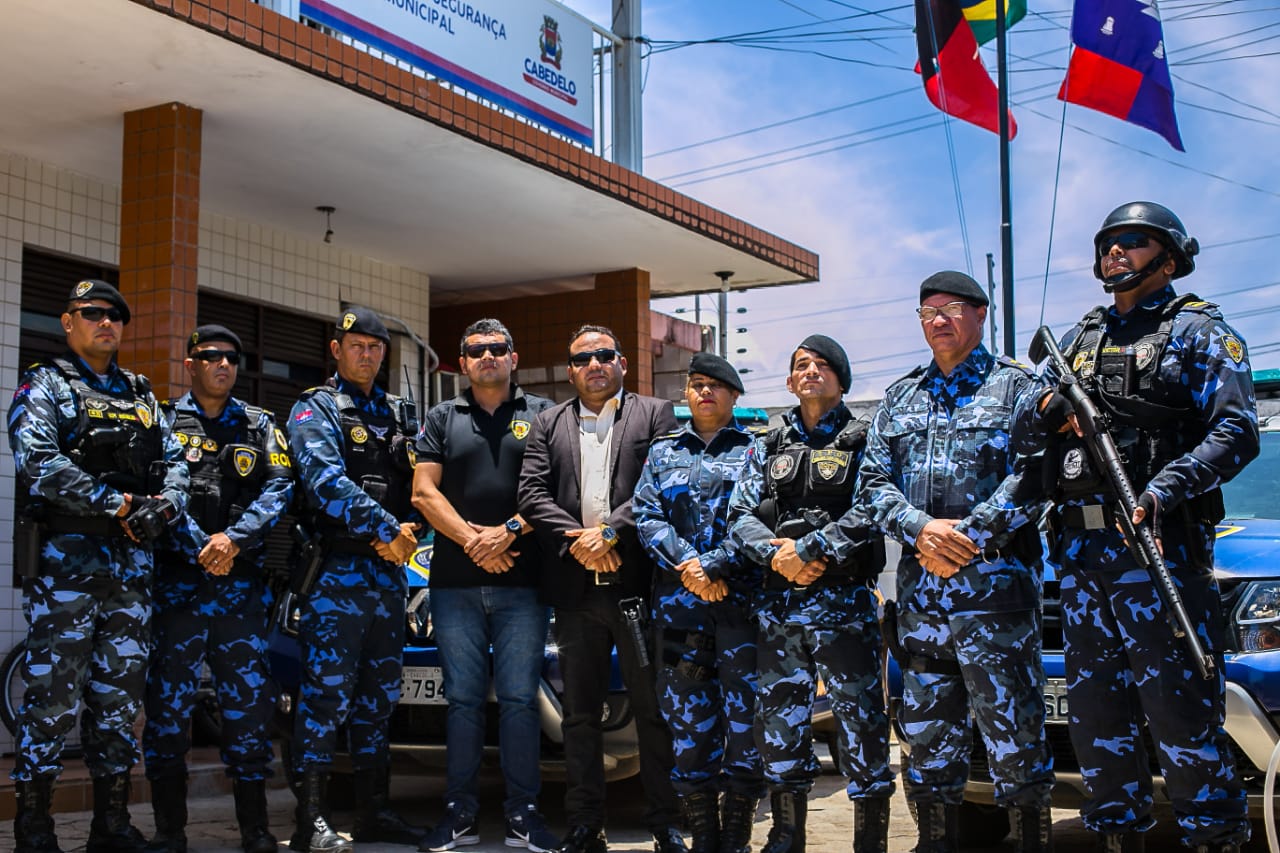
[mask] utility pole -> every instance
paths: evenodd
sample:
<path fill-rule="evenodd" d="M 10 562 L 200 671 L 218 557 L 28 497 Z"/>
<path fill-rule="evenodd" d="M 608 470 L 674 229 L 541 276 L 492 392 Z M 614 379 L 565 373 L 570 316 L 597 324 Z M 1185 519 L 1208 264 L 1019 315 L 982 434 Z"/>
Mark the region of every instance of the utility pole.
<path fill-rule="evenodd" d="M 614 0 L 612 30 L 621 42 L 614 45 L 612 121 L 613 162 L 636 173 L 642 173 L 643 165 L 642 137 L 641 54 L 641 0 Z"/>
<path fill-rule="evenodd" d="M 721 290 L 719 296 L 719 353 L 723 358 L 727 358 L 728 312 L 727 300 L 730 287 L 729 280 L 734 275 L 733 271 L 718 271 L 714 274 L 721 279 Z"/>

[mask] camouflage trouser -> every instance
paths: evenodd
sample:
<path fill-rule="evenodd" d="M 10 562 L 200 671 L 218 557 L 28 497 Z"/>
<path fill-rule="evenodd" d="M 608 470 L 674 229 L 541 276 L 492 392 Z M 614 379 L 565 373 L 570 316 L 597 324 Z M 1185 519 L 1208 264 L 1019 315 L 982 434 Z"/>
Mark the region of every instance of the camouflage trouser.
<path fill-rule="evenodd" d="M 840 627 L 786 623 L 762 620 L 757 652 L 760 671 L 755 733 L 764 763 L 765 777 L 772 789 L 807 794 L 821 770 L 812 748 L 810 719 L 815 696 L 816 680 L 819 675 L 825 684 L 837 726 L 843 774 L 848 778 L 847 792 L 850 799 L 889 797 L 896 783 L 889 762 L 889 727 L 882 688 L 879 631 L 869 591 L 858 589 L 859 617 Z"/>
<path fill-rule="evenodd" d="M 1216 679 L 1200 679 L 1179 641 L 1173 638 L 1154 586 L 1146 572 L 1103 573 L 1065 569 L 1061 580 L 1071 737 L 1090 798 L 1081 812 L 1086 826 L 1095 831 L 1112 833 L 1152 826 L 1152 775 L 1140 730 L 1144 715 L 1157 750 L 1160 768 L 1179 823 L 1190 845 L 1245 840 L 1249 829 L 1245 791 L 1236 774 L 1231 746 L 1224 732 L 1224 682 L 1219 642 L 1223 629 L 1217 584 L 1210 572 L 1176 578 L 1191 622 L 1197 626 L 1201 644 L 1219 661 Z"/>
<path fill-rule="evenodd" d="M 747 615 L 736 608 L 721 608 L 700 601 L 695 614 L 680 601 L 664 602 L 657 607 L 655 626 L 660 648 L 657 687 L 660 710 L 671 731 L 675 763 L 671 777 L 676 793 L 683 796 L 704 789 L 738 791 L 758 798 L 763 793 L 762 768 L 753 733 L 756 687 L 756 628 Z"/>
<path fill-rule="evenodd" d="M 911 750 L 907 765 L 911 801 L 960 803 L 969 769 L 972 732 L 970 712 L 987 749 L 997 802 L 1003 805 L 1031 806 L 1048 805 L 1053 782 L 1052 763 L 1044 738 L 1044 679 L 1041 657 L 1040 619 L 1034 610 L 945 616 L 905 610 L 899 611 L 899 628 L 903 649 L 914 658 L 938 661 L 937 669 L 959 666 L 961 674 L 904 670 L 901 724 Z"/>
<path fill-rule="evenodd" d="M 25 781 L 41 775 L 61 773 L 63 741 L 75 722 L 78 705 L 83 704 L 81 735 L 86 765 L 94 778 L 127 772 L 139 758 L 133 729 L 143 694 L 148 657 L 151 608 L 147 581 L 124 582 L 103 574 L 32 578 L 24 583 L 24 611 L 28 623 L 27 654 L 23 672 L 26 687 L 17 736 L 17 758 L 11 779 Z"/>
<path fill-rule="evenodd" d="M 260 595 L 248 597 L 242 611 L 216 616 L 201 615 L 193 605 L 157 609 L 153 621 L 154 649 L 145 698 L 146 722 L 142 737 L 148 779 L 185 772 L 185 757 L 190 748 L 189 723 L 200 684 L 202 665 L 207 661 L 213 680 L 222 722 L 221 758 L 232 777 L 250 782 L 270 777 L 273 753 L 268 731 L 277 691 L 266 669 L 265 654 L 266 609 Z"/>
<path fill-rule="evenodd" d="M 299 771 L 311 765 L 331 765 L 336 747 L 338 726 L 346 722 L 352 765 L 358 769 L 380 766 L 388 761 L 387 725 L 400 695 L 405 598 L 403 590 L 336 587 L 324 584 L 324 575 L 321 584 L 307 598 L 301 610 L 299 632 L 302 648 L 302 673 L 294 737 L 295 753 Z"/>

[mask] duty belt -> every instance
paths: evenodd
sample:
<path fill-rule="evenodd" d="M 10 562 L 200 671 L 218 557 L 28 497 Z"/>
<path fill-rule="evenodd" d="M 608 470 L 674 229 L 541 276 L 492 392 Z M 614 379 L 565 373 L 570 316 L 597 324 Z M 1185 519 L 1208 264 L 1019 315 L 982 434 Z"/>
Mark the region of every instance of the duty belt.
<path fill-rule="evenodd" d="M 373 557 L 382 559 L 370 542 L 348 535 L 337 535 L 325 533 L 322 536 L 322 544 L 323 550 L 329 553 L 340 553 L 361 556 Z"/>
<path fill-rule="evenodd" d="M 41 518 L 45 533 L 64 534 L 77 534 L 104 537 L 122 537 L 126 535 L 119 519 L 99 516 L 84 516 L 50 513 Z"/>
<path fill-rule="evenodd" d="M 1062 525 L 1069 528 L 1091 530 L 1106 529 L 1109 525 L 1108 513 L 1106 505 L 1100 504 L 1089 504 L 1081 506 L 1062 506 L 1059 511 Z"/>

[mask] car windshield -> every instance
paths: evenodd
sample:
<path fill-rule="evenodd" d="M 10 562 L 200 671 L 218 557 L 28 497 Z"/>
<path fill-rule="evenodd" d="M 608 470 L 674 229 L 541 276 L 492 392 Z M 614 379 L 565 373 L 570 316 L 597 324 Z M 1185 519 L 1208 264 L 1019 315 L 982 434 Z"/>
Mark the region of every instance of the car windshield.
<path fill-rule="evenodd" d="M 1245 467 L 1243 471 L 1222 487 L 1227 518 L 1242 519 L 1265 518 L 1280 518 L 1280 507 L 1277 503 L 1277 498 L 1280 494 L 1280 430 L 1261 432 L 1261 449 L 1258 457 Z"/>

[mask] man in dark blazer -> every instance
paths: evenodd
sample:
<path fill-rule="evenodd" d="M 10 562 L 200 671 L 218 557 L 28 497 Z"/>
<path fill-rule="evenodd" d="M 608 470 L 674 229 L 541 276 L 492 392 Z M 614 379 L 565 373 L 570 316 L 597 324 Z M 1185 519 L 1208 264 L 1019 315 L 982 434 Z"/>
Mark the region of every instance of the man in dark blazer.
<path fill-rule="evenodd" d="M 683 853 L 685 846 L 676 825 L 678 812 L 669 776 L 673 763 L 671 737 L 657 709 L 652 661 L 635 640 L 624 611 L 648 615 L 655 567 L 637 539 L 631 499 L 652 439 L 678 429 L 671 402 L 624 392 L 622 387 L 627 365 L 615 334 L 605 327 L 588 325 L 576 331 L 569 348 L 568 377 L 579 396 L 538 414 L 527 441 L 519 491 L 519 512 L 540 537 L 545 561 L 540 586 L 544 602 L 555 607 L 556 634 L 564 683 L 564 745 L 567 778 L 566 808 L 569 830 L 561 846 L 562 853 L 605 853 L 604 812 L 605 791 L 601 713 L 610 681 L 610 649 L 616 645 L 638 732 L 641 774 L 648 802 L 645 818 L 655 838 L 655 853 Z"/>

